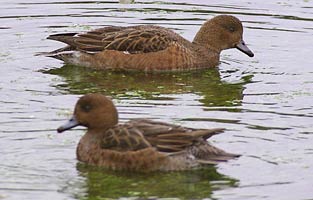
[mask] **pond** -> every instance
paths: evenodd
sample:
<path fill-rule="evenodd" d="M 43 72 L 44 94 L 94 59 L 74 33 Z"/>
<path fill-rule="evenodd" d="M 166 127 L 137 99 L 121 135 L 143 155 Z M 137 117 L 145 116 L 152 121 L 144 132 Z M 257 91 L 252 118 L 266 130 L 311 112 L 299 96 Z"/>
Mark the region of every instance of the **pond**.
<path fill-rule="evenodd" d="M 313 41 L 313 0 L 251 1 L 225 1 L 215 0 L 207 1 L 187 0 L 157 1 L 141 0 L 131 4 L 120 4 L 116 1 L 23 0 L 2 0 L 0 4 L 0 116 L 0 199 L 187 199 L 257 199 L 304 200 L 313 199 L 313 65 L 312 61 Z M 213 144 L 230 152 L 242 154 L 240 158 L 202 170 L 182 172 L 143 174 L 107 171 L 78 163 L 75 153 L 77 143 L 86 130 L 79 128 L 63 134 L 56 134 L 56 129 L 71 115 L 75 103 L 80 96 L 92 92 L 98 92 L 112 97 L 119 110 L 121 121 L 137 118 L 146 118 L 169 122 L 195 128 L 226 128 L 225 132 L 213 138 Z M 143 24 L 155 24 L 170 28 L 191 40 L 204 21 L 219 14 L 232 14 L 243 21 L 245 41 L 256 56 L 252 59 L 236 50 L 222 51 L 220 66 L 200 72 L 155 74 L 95 71 L 81 67 L 65 65 L 62 61 L 34 54 L 61 48 L 63 44 L 45 39 L 50 34 L 69 32 L 82 32 L 109 25 L 125 26 Z"/>

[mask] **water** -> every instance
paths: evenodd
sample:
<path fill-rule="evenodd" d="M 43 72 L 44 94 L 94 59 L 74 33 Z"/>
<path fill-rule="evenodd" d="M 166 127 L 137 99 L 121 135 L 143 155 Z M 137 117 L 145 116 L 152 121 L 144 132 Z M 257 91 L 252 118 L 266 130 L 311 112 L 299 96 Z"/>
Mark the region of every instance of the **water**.
<path fill-rule="evenodd" d="M 221 1 L 213 0 L 209 2 L 192 0 L 158 1 L 140 1 L 131 5 L 121 5 L 114 1 L 102 1 L 2 0 L 0 4 L 0 117 L 0 199 L 81 199 L 132 198 L 229 199 L 259 199 L 304 200 L 313 199 L 313 146 L 313 80 L 312 56 L 313 30 L 313 2 L 309 0 L 271 1 Z M 85 166 L 78 163 L 75 156 L 76 145 L 84 130 L 79 129 L 63 134 L 56 134 L 55 129 L 68 118 L 78 97 L 89 92 L 99 92 L 112 96 L 120 112 L 121 121 L 141 117 L 166 121 L 196 128 L 225 127 L 227 131 L 213 139 L 214 144 L 228 151 L 243 154 L 239 159 L 200 171 L 177 173 L 132 174 L 112 172 Z M 222 52 L 221 63 L 218 68 L 198 73 L 166 74 L 153 75 L 141 74 L 100 72 L 72 66 L 65 66 L 58 60 L 33 55 L 39 52 L 51 51 L 64 45 L 45 39 L 49 34 L 67 32 L 85 31 L 107 25 L 156 24 L 171 28 L 191 40 L 202 23 L 207 19 L 222 13 L 233 14 L 242 20 L 245 26 L 244 39 L 257 56 L 250 58 L 235 49 Z"/>

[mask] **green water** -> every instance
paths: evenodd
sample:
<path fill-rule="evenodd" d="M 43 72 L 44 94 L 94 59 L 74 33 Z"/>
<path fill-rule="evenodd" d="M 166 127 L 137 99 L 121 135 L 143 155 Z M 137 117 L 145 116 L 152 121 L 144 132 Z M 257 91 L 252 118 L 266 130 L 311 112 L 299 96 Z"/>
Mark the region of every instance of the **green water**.
<path fill-rule="evenodd" d="M 221 80 L 218 69 L 213 69 L 203 70 L 199 72 L 169 73 L 148 74 L 139 72 L 117 72 L 97 71 L 82 67 L 68 65 L 62 66 L 64 67 L 42 71 L 44 73 L 62 76 L 66 83 L 57 84 L 55 85 L 60 91 L 69 92 L 74 94 L 101 93 L 119 99 L 127 99 L 131 98 L 157 100 L 165 100 L 169 97 L 161 97 L 167 94 L 184 94 L 193 93 L 204 97 L 199 101 L 208 106 L 232 106 L 239 105 L 242 99 L 243 85 L 251 81 L 252 75 L 243 76 L 237 83 L 230 83 Z"/>
<path fill-rule="evenodd" d="M 214 167 L 208 168 L 207 169 L 184 172 L 157 173 L 143 174 L 134 173 L 105 171 L 102 169 L 92 168 L 80 165 L 78 168 L 82 176 L 86 178 L 86 191 L 85 196 L 81 196 L 82 199 L 98 199 L 127 197 L 144 198 L 167 198 L 169 197 L 183 199 L 199 199 L 211 197 L 212 190 L 223 189 L 236 186 L 236 180 L 218 173 Z"/>

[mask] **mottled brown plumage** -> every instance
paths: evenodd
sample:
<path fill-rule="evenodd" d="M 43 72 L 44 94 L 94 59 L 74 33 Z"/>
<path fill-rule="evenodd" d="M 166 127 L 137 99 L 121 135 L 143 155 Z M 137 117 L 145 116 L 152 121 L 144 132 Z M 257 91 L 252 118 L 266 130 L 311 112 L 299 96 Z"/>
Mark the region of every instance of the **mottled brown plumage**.
<path fill-rule="evenodd" d="M 239 156 L 237 155 L 228 153 L 209 144 L 206 140 L 216 134 L 223 132 L 223 129 L 193 129 L 171 124 L 144 119 L 136 119 L 123 124 L 118 124 L 118 115 L 115 107 L 111 100 L 104 96 L 99 94 L 89 94 L 80 98 L 75 107 L 73 118 L 66 124 L 57 129 L 59 133 L 79 125 L 86 126 L 88 129 L 87 133 L 81 138 L 77 148 L 77 156 L 79 160 L 88 164 L 94 165 L 116 170 L 145 171 L 158 171 L 186 170 L 201 167 L 208 164 L 216 164 Z"/>
<path fill-rule="evenodd" d="M 242 38 L 243 32 L 243 28 L 239 19 L 229 15 L 221 15 L 211 19 L 204 23 L 194 38 L 192 43 L 171 30 L 160 26 L 146 25 L 123 27 L 112 26 L 98 29 L 82 34 L 75 33 L 59 34 L 49 36 L 48 39 L 57 40 L 69 45 L 51 52 L 46 55 L 63 60 L 67 63 L 99 69 L 114 69 L 154 71 L 177 71 L 207 68 L 216 66 L 219 62 L 220 52 L 225 49 L 233 48 L 237 48 L 252 57 L 253 53 L 248 48 L 245 44 Z"/>

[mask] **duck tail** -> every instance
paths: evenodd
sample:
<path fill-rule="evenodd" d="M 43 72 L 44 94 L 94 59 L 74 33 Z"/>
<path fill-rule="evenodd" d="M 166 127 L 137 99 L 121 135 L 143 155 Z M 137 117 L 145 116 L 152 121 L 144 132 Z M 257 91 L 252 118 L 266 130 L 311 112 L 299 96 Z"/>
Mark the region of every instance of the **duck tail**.
<path fill-rule="evenodd" d="M 54 58 L 62 61 L 67 62 L 69 59 L 73 57 L 73 53 L 58 53 L 60 54 L 55 54 L 45 55 L 48 57 Z"/>
<path fill-rule="evenodd" d="M 203 143 L 203 144 L 192 150 L 193 154 L 197 160 L 198 163 L 203 164 L 216 164 L 221 162 L 225 162 L 232 159 L 240 157 L 240 155 L 238 154 L 229 153 L 212 145 L 207 143 Z"/>
<path fill-rule="evenodd" d="M 214 135 L 216 135 L 224 132 L 225 129 L 223 128 L 216 128 L 212 129 L 207 129 L 206 131 L 206 135 L 205 135 L 202 137 L 206 140 Z"/>
<path fill-rule="evenodd" d="M 197 162 L 202 165 L 214 165 L 218 164 L 222 162 L 226 162 L 232 159 L 234 159 L 239 157 L 242 155 L 236 154 L 235 154 L 224 152 L 224 154 L 215 155 L 211 155 L 206 158 L 202 159 L 197 159 Z"/>
<path fill-rule="evenodd" d="M 67 61 L 68 59 L 73 57 L 73 53 L 72 49 L 73 50 L 70 46 L 65 46 L 67 47 L 60 48 L 56 50 L 49 52 L 40 52 L 35 54 L 35 56 L 44 56 L 53 58 L 63 61 Z"/>
<path fill-rule="evenodd" d="M 75 37 L 74 36 L 78 33 L 63 33 L 61 34 L 54 34 L 47 37 L 47 39 L 58 41 L 65 43 L 69 45 L 71 45 L 74 43 L 74 39 Z"/>

